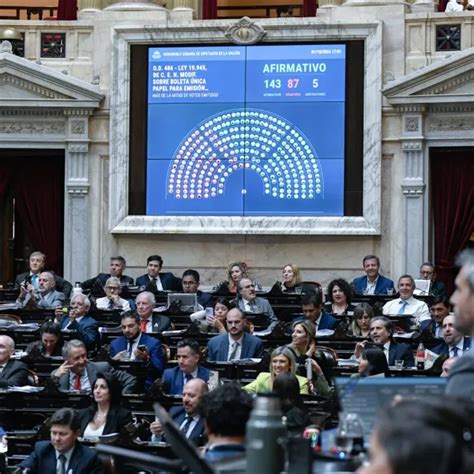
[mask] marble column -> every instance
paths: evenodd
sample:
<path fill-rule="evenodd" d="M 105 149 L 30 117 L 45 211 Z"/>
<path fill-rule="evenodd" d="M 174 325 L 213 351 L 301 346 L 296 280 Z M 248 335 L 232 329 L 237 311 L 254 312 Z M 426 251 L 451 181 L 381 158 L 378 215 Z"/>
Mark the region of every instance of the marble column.
<path fill-rule="evenodd" d="M 180 8 L 184 8 L 193 9 L 194 5 L 194 4 L 193 0 L 174 0 L 173 4 L 173 8 L 175 9 Z"/>
<path fill-rule="evenodd" d="M 401 187 L 404 198 L 404 207 L 402 215 L 404 224 L 404 271 L 414 276 L 418 276 L 419 265 L 423 262 L 425 251 L 425 203 L 424 194 L 425 190 L 424 169 L 424 141 L 422 131 L 423 116 L 420 110 L 416 110 L 417 113 L 409 112 L 402 115 L 403 134 L 402 139 L 402 147 L 404 166 L 404 172 Z"/>
<path fill-rule="evenodd" d="M 78 0 L 78 9 L 79 11 L 88 10 L 100 10 L 102 7 L 102 0 Z"/>
<path fill-rule="evenodd" d="M 71 282 L 82 281 L 89 276 L 88 261 L 90 234 L 89 211 L 89 202 L 88 153 L 89 149 L 88 130 L 88 120 L 92 110 L 76 110 L 65 111 L 66 119 L 66 128 L 67 132 L 65 158 L 65 181 L 66 187 L 64 229 L 64 274 Z"/>
<path fill-rule="evenodd" d="M 318 7 L 319 8 L 330 8 L 343 5 L 342 4 L 342 0 L 319 0 Z"/>

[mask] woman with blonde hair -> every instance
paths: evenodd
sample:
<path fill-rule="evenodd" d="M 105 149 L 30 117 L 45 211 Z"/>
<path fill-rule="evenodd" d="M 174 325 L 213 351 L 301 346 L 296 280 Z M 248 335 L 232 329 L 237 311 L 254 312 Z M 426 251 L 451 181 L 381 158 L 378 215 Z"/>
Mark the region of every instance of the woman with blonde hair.
<path fill-rule="evenodd" d="M 275 282 L 269 293 L 296 293 L 301 291 L 301 279 L 300 270 L 298 266 L 294 264 L 286 264 L 282 270 L 282 280 Z"/>
<path fill-rule="evenodd" d="M 296 366 L 295 358 L 292 351 L 287 346 L 281 346 L 272 351 L 269 372 L 261 372 L 255 380 L 243 387 L 244 390 L 250 393 L 267 393 L 272 391 L 273 387 L 273 382 L 276 376 L 282 373 L 290 373 L 296 375 L 300 389 L 300 394 L 309 394 L 309 382 L 307 378 L 295 374 Z"/>
<path fill-rule="evenodd" d="M 287 346 L 294 354 L 296 365 L 296 374 L 306 376 L 307 372 L 306 364 L 310 361 L 313 375 L 312 382 L 317 393 L 321 395 L 329 395 L 330 389 L 322 369 L 315 359 L 316 354 L 315 327 L 313 322 L 307 319 L 295 321 L 292 326 L 292 343 Z"/>

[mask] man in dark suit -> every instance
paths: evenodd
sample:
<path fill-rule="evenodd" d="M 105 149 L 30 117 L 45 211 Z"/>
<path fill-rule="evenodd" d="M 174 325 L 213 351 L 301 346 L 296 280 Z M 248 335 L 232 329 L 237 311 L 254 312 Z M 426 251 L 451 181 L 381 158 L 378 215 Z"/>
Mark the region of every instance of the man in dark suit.
<path fill-rule="evenodd" d="M 148 291 L 145 291 L 138 294 L 135 300 L 136 307 L 136 311 L 140 319 L 140 329 L 142 333 L 158 333 L 172 329 L 171 321 L 168 317 L 153 311 L 156 302 L 154 294 Z"/>
<path fill-rule="evenodd" d="M 326 329 L 334 330 L 338 324 L 338 320 L 329 314 L 324 312 L 323 311 L 322 296 L 320 292 L 315 291 L 303 294 L 301 302 L 302 302 L 302 309 L 304 317 L 295 318 L 295 321 L 306 318 L 315 324 L 315 331 Z"/>
<path fill-rule="evenodd" d="M 447 297 L 447 289 L 445 284 L 440 281 L 436 281 L 436 270 L 434 265 L 430 262 L 424 262 L 420 268 L 420 278 L 426 280 L 430 280 L 431 284 L 430 285 L 430 289 L 429 291 L 430 295 L 438 296 Z"/>
<path fill-rule="evenodd" d="M 361 295 L 364 294 L 374 295 L 387 294 L 391 294 L 395 293 L 395 286 L 393 281 L 383 276 L 379 273 L 380 267 L 380 261 L 378 257 L 374 255 L 366 255 L 363 260 L 363 267 L 366 274 L 365 276 L 358 277 L 353 280 L 353 285 L 356 293 Z"/>
<path fill-rule="evenodd" d="M 159 340 L 140 331 L 140 317 L 131 311 L 123 315 L 121 319 L 121 327 L 123 336 L 112 341 L 111 346 L 111 357 L 115 360 L 134 360 L 143 362 L 146 365 L 148 374 L 145 383 L 145 390 L 149 388 L 156 378 L 160 377 L 163 371 L 165 364 L 165 359 L 163 353 L 161 344 Z"/>
<path fill-rule="evenodd" d="M 60 323 L 62 331 L 71 331 L 76 332 L 78 337 L 83 341 L 88 351 L 97 348 L 98 338 L 98 324 L 95 319 L 87 314 L 91 305 L 89 298 L 85 295 L 81 293 L 73 296 L 71 300 L 71 309 L 67 315 L 63 314 Z"/>
<path fill-rule="evenodd" d="M 430 310 L 431 314 L 431 319 L 427 319 L 420 322 L 420 331 L 431 334 L 435 338 L 443 338 L 443 322 L 445 317 L 449 315 L 450 308 L 448 296 L 436 296 L 433 300 Z"/>
<path fill-rule="evenodd" d="M 0 388 L 5 389 L 12 386 L 23 386 L 28 385 L 28 367 L 22 362 L 11 359 L 15 349 L 14 341 L 11 337 L 4 335 L 0 335 Z"/>
<path fill-rule="evenodd" d="M 169 394 L 178 395 L 182 394 L 185 383 L 193 379 L 198 378 L 207 383 L 209 379 L 210 372 L 206 368 L 199 366 L 200 355 L 200 349 L 199 345 L 196 341 L 182 340 L 177 344 L 177 354 L 178 366 L 172 369 L 165 369 L 162 379 L 164 391 Z"/>
<path fill-rule="evenodd" d="M 457 358 L 462 356 L 465 352 L 469 350 L 471 346 L 471 338 L 466 336 L 456 328 L 454 315 L 447 315 L 443 321 L 443 336 L 444 342 L 434 347 L 431 351 L 437 354 L 443 354 L 449 357 Z"/>
<path fill-rule="evenodd" d="M 65 298 L 64 294 L 55 290 L 55 283 L 54 274 L 50 272 L 43 272 L 39 275 L 38 284 L 38 291 L 32 285 L 28 285 L 25 289 L 24 285 L 20 286 L 20 294 L 17 300 L 17 303 L 24 307 L 47 309 L 55 309 L 59 306 L 63 306 Z"/>
<path fill-rule="evenodd" d="M 396 360 L 402 360 L 405 367 L 411 367 L 415 366 L 413 353 L 409 345 L 401 343 L 398 343 L 393 340 L 394 326 L 390 319 L 383 316 L 379 316 L 372 319 L 370 326 L 370 336 L 373 342 L 381 347 L 386 357 L 389 366 L 394 366 Z M 354 354 L 357 359 L 359 359 L 368 341 L 363 341 L 356 344 L 356 346 Z"/>
<path fill-rule="evenodd" d="M 212 294 L 203 292 L 198 289 L 200 284 L 200 276 L 198 271 L 192 269 L 188 269 L 183 273 L 181 282 L 182 284 L 182 289 L 183 293 L 195 293 L 197 297 L 198 304 L 202 306 L 202 309 L 212 306 Z"/>
<path fill-rule="evenodd" d="M 134 284 L 134 280 L 130 277 L 122 274 L 125 270 L 126 266 L 126 262 L 125 258 L 121 256 L 111 257 L 110 262 L 110 274 L 101 273 L 95 277 L 87 280 L 81 283 L 82 290 L 96 290 L 99 292 L 103 292 L 102 288 L 105 286 L 107 279 L 111 277 L 111 276 L 119 278 L 121 284 L 125 286 Z"/>
<path fill-rule="evenodd" d="M 239 308 L 235 308 L 228 311 L 226 318 L 226 322 L 228 333 L 211 338 L 208 342 L 208 360 L 217 362 L 252 358 L 261 358 L 264 351 L 264 345 L 262 340 L 245 332 L 246 319 L 244 314 Z"/>
<path fill-rule="evenodd" d="M 456 326 L 465 334 L 470 334 L 474 339 L 474 249 L 467 249 L 461 253 L 456 262 L 461 268 L 455 280 L 456 289 L 451 297 L 450 301 L 454 309 Z M 450 395 L 467 398 L 474 402 L 474 351 L 470 350 L 456 361 L 449 371 L 449 378 L 446 393 Z"/>
<path fill-rule="evenodd" d="M 36 251 L 30 255 L 29 262 L 30 271 L 22 273 L 16 276 L 14 289 L 19 289 L 22 285 L 26 287 L 30 284 L 37 290 L 39 289 L 38 285 L 39 275 L 45 267 L 46 260 L 46 256 L 44 253 Z M 64 294 L 66 298 L 69 298 L 72 290 L 72 286 L 70 282 L 55 274 L 54 273 L 56 291 Z"/>
<path fill-rule="evenodd" d="M 145 290 L 154 292 L 155 291 L 168 291 L 181 292 L 181 281 L 170 272 L 161 272 L 163 261 L 159 255 L 152 255 L 147 258 L 147 273 L 141 276 L 136 279 L 136 285 L 141 287 Z"/>
<path fill-rule="evenodd" d="M 114 369 L 106 362 L 90 362 L 87 358 L 87 351 L 83 342 L 76 339 L 66 342 L 63 348 L 63 357 L 65 361 L 59 368 L 52 373 L 52 379 L 61 391 L 80 391 L 89 395 L 92 391 L 98 373 L 110 373 L 116 378 L 120 385 L 123 393 L 134 393 L 136 386 L 136 378 L 126 372 Z"/>
<path fill-rule="evenodd" d="M 36 443 L 33 453 L 18 466 L 20 469 L 27 469 L 32 474 L 62 473 L 87 474 L 97 474 L 104 473 L 105 471 L 98 458 L 96 451 L 90 448 L 83 446 L 78 440 L 80 433 L 80 422 L 77 414 L 72 408 L 62 408 L 53 414 L 50 420 L 51 427 L 50 434 L 51 441 L 40 441 Z"/>
<path fill-rule="evenodd" d="M 170 409 L 169 413 L 171 417 L 184 436 L 197 446 L 202 446 L 204 443 L 204 423 L 202 418 L 199 413 L 199 409 L 200 403 L 203 397 L 208 391 L 207 383 L 200 379 L 193 379 L 185 384 L 182 395 L 183 403 L 182 407 L 175 406 Z M 150 426 L 150 430 L 152 434 L 152 441 L 157 442 L 164 440 L 161 425 L 159 421 L 153 421 Z"/>

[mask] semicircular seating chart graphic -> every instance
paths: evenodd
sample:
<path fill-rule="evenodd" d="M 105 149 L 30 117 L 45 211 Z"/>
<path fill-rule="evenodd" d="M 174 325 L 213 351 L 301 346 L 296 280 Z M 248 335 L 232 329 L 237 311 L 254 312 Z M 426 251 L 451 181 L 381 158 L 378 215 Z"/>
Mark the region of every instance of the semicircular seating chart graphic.
<path fill-rule="evenodd" d="M 324 187 L 322 170 L 314 148 L 304 134 L 286 119 L 268 111 L 256 109 L 232 109 L 207 118 L 189 132 L 177 148 L 168 170 L 167 183 L 167 194 L 179 199 L 212 199 L 224 194 L 226 182 L 230 175 L 240 170 L 257 173 L 262 182 L 265 195 L 278 199 L 297 199 L 310 200 L 324 195 Z M 242 194 L 252 191 L 243 189 Z"/>

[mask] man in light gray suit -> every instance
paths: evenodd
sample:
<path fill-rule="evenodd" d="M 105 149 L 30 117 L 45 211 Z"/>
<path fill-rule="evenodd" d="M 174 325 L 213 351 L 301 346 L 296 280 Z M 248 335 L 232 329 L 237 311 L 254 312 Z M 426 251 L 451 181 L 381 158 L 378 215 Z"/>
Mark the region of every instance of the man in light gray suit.
<path fill-rule="evenodd" d="M 38 284 L 38 291 L 35 290 L 31 284 L 26 289 L 24 286 L 20 286 L 20 294 L 17 300 L 17 303 L 24 307 L 47 309 L 55 309 L 63 305 L 65 298 L 64 294 L 55 290 L 55 286 L 56 284 L 54 274 L 50 272 L 42 272 L 39 277 Z"/>
<path fill-rule="evenodd" d="M 63 347 L 62 354 L 65 361 L 57 370 L 53 371 L 51 377 L 61 391 L 79 391 L 88 394 L 92 393 L 95 382 L 99 373 L 108 373 L 115 377 L 122 389 L 122 393 L 134 393 L 136 385 L 136 378 L 126 372 L 119 370 L 115 370 L 108 362 L 92 362 L 87 360 L 87 351 L 83 342 L 76 339 L 66 342 Z"/>
<path fill-rule="evenodd" d="M 450 300 L 454 308 L 456 326 L 465 334 L 471 334 L 471 338 L 474 337 L 474 251 L 471 249 L 466 249 L 459 257 L 457 262 L 461 267 L 455 281 L 456 289 Z M 474 402 L 474 350 L 472 349 L 463 354 L 454 364 L 449 371 L 449 378 L 446 394 L 467 398 Z"/>

